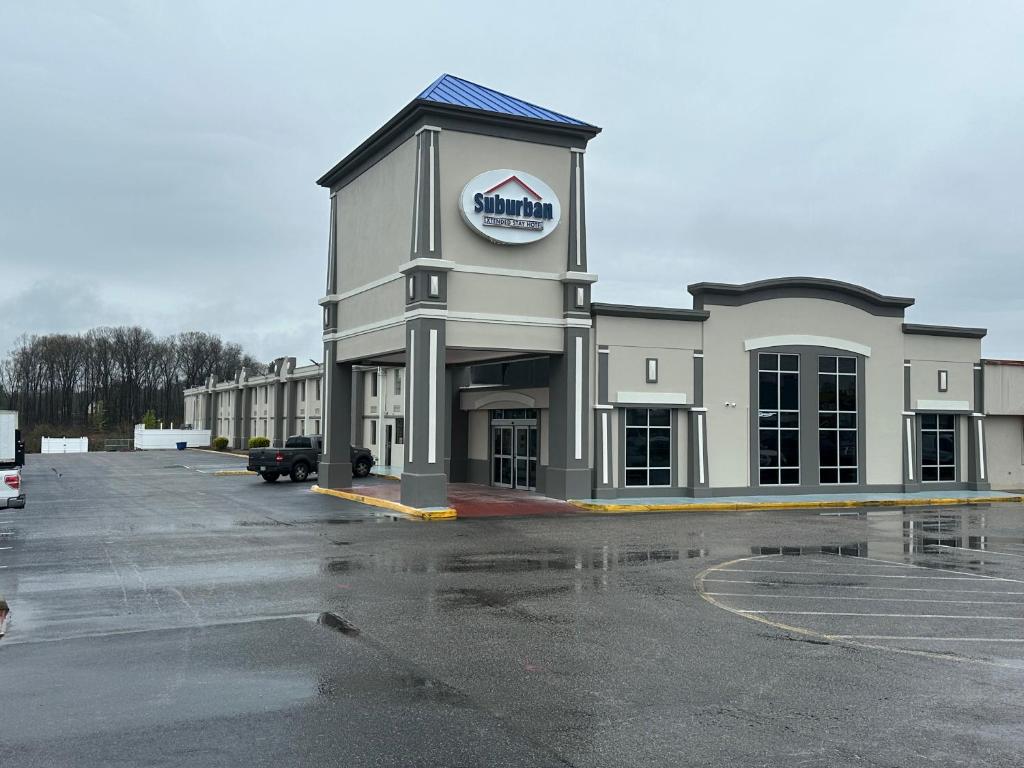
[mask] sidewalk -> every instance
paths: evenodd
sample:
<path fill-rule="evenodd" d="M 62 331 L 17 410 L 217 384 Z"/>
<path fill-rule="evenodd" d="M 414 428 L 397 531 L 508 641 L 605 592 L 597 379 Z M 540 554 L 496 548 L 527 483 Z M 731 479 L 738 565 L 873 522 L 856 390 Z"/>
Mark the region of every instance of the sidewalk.
<path fill-rule="evenodd" d="M 697 498 L 683 497 L 651 497 L 573 500 L 568 503 L 587 511 L 603 513 L 618 513 L 664 511 L 740 511 L 772 509 L 840 508 L 888 506 L 910 506 L 1024 502 L 1024 495 L 998 491 L 954 491 L 950 490 L 903 493 L 800 494 L 780 496 L 776 495 L 729 496 Z"/>

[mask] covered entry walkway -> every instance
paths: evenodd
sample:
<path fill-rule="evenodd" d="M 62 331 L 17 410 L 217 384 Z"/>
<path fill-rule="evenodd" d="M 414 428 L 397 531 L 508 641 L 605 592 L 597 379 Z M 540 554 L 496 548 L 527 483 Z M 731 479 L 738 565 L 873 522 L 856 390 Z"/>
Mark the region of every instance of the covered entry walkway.
<path fill-rule="evenodd" d="M 559 515 L 582 514 L 587 512 L 566 502 L 529 492 L 469 483 L 449 483 L 448 488 L 448 502 L 460 519 L 496 517 L 551 516 Z M 354 482 L 351 491 L 365 496 L 395 502 L 401 502 L 401 483 L 385 479 L 371 478 Z"/>

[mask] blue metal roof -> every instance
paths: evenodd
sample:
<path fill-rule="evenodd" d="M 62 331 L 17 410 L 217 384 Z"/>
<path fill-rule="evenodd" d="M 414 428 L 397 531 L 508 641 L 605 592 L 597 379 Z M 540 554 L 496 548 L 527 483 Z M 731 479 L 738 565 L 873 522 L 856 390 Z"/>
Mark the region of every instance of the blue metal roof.
<path fill-rule="evenodd" d="M 419 95 L 417 99 L 515 116 L 566 124 L 592 127 L 586 122 L 552 111 L 448 74 L 443 74 Z"/>

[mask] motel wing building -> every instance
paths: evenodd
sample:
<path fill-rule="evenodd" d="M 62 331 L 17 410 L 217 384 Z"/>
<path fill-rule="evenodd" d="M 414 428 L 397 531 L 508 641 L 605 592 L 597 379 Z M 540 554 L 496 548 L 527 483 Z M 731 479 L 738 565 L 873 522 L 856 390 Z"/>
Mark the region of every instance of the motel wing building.
<path fill-rule="evenodd" d="M 360 424 L 366 393 L 360 368 L 402 369 L 402 501 L 415 506 L 445 506 L 448 481 L 484 483 L 528 489 L 559 498 L 679 496 L 988 487 L 981 329 L 915 325 L 904 321 L 912 300 L 820 278 L 783 278 L 744 285 L 692 284 L 693 310 L 592 303 L 586 229 L 585 152 L 600 128 L 447 75 L 440 78 L 318 181 L 331 192 L 330 246 L 324 318 L 326 451 L 320 483 L 328 488 L 351 485 L 348 441 L 366 436 Z"/>

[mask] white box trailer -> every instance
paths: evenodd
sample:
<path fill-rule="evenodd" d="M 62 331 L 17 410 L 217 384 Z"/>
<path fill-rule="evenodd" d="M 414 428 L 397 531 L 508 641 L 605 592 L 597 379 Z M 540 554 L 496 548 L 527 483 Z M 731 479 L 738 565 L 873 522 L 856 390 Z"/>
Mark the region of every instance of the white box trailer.
<path fill-rule="evenodd" d="M 18 429 L 18 411 L 2 410 L 0 414 L 0 465 L 12 465 L 16 464 L 17 444 L 16 433 Z"/>

